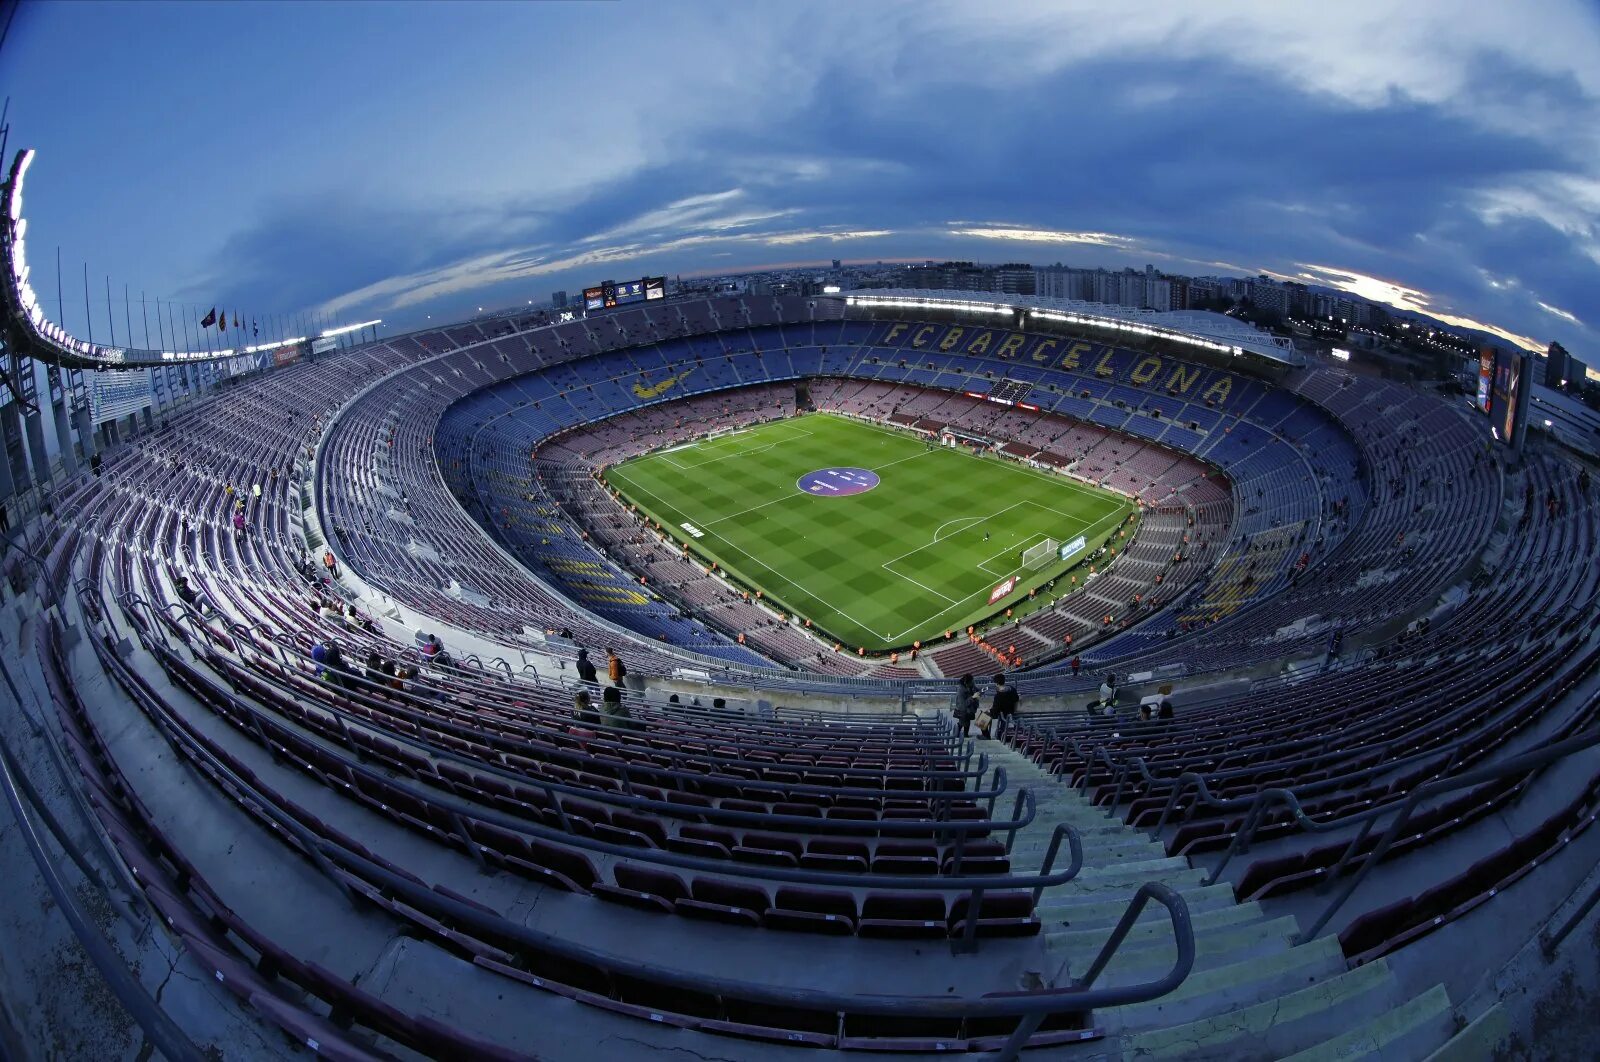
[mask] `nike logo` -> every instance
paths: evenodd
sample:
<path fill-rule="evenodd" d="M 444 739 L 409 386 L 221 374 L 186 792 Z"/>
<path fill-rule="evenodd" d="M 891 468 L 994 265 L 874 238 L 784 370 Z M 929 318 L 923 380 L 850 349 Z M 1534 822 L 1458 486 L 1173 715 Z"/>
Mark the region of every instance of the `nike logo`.
<path fill-rule="evenodd" d="M 632 391 L 639 399 L 650 399 L 658 396 L 669 390 L 683 379 L 692 374 L 695 369 L 691 368 L 679 374 L 668 378 L 656 384 L 636 383 L 632 386 Z"/>

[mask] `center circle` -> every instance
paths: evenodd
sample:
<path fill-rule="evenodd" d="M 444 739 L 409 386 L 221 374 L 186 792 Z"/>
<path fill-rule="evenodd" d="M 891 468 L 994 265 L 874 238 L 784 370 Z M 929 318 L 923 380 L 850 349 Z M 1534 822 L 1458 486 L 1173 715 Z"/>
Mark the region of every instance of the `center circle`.
<path fill-rule="evenodd" d="M 805 493 L 817 496 L 846 496 L 866 492 L 880 484 L 880 477 L 872 470 L 856 467 L 831 467 L 812 471 L 802 476 L 797 482 L 797 488 Z"/>

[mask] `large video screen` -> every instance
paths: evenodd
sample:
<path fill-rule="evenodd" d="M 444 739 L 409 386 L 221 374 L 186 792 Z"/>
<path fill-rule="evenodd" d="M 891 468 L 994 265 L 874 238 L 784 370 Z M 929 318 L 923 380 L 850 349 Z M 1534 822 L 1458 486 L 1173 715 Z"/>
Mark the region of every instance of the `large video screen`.
<path fill-rule="evenodd" d="M 1491 408 L 1491 391 L 1495 368 L 1495 355 L 1493 350 L 1485 347 L 1480 353 L 1480 359 L 1476 400 L 1478 408 L 1484 413 L 1488 413 Z"/>
<path fill-rule="evenodd" d="M 663 299 L 665 294 L 665 277 L 646 277 L 641 279 L 622 282 L 607 281 L 597 286 L 585 288 L 583 294 L 584 308 L 588 311 L 625 306 L 641 302 Z"/>
<path fill-rule="evenodd" d="M 1494 417 L 1502 441 L 1511 442 L 1514 438 L 1515 420 L 1522 359 L 1516 353 L 1502 353 L 1496 358 L 1493 394 L 1493 407 L 1499 412 Z"/>

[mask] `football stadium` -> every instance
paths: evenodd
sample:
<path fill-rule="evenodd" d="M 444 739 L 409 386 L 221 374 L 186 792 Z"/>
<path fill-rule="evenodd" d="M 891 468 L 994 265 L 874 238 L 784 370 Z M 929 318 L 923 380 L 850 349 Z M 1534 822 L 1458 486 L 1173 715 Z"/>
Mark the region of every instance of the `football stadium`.
<path fill-rule="evenodd" d="M 923 266 L 854 286 L 837 260 L 803 290 L 652 275 L 616 282 L 599 263 L 581 299 L 395 324 L 346 317 L 268 330 L 232 309 L 135 343 L 140 304 L 105 285 L 112 326 L 91 336 L 70 329 L 29 206 L 66 173 L 13 136 L 0 190 L 0 352 L 5 360 L 1 631 L 0 1059 L 809 1059 L 958 1056 L 1096 1062 L 1172 1059 L 1426 1062 L 1600 1058 L 1600 501 L 1591 483 L 1600 447 L 1553 424 L 1549 355 L 1475 339 L 1446 352 L 1453 378 L 1422 381 L 1240 313 L 1133 306 L 1067 294 L 915 285 Z"/>

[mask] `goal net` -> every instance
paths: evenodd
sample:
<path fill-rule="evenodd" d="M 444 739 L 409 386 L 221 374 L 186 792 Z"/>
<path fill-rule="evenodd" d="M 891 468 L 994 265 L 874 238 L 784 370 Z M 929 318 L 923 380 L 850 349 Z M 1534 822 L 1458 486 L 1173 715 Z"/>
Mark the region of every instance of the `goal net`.
<path fill-rule="evenodd" d="M 1041 567 L 1055 559 L 1059 544 L 1055 539 L 1047 538 L 1041 542 L 1026 549 L 1022 555 L 1023 568 L 1031 570 Z"/>

